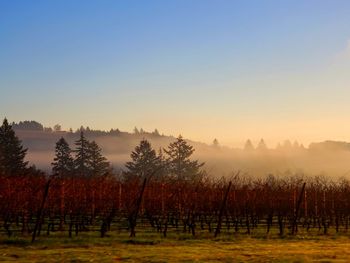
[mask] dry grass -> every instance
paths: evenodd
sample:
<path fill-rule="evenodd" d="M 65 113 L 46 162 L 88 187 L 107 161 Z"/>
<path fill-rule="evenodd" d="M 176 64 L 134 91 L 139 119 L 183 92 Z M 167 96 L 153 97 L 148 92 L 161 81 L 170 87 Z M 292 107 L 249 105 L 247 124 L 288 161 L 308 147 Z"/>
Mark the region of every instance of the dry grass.
<path fill-rule="evenodd" d="M 280 239 L 276 238 L 253 238 L 241 236 L 223 238 L 214 240 L 203 237 L 197 239 L 172 237 L 164 239 L 151 235 L 144 235 L 132 240 L 128 239 L 125 233 L 108 237 L 103 239 L 86 235 L 71 239 L 56 237 L 42 237 L 36 244 L 32 245 L 25 239 L 2 239 L 0 247 L 0 261 L 17 262 L 110 262 L 118 261 L 133 262 L 259 262 L 350 262 L 350 240 L 347 236 L 335 237 L 327 237 L 317 236 L 306 239 L 302 237 Z"/>

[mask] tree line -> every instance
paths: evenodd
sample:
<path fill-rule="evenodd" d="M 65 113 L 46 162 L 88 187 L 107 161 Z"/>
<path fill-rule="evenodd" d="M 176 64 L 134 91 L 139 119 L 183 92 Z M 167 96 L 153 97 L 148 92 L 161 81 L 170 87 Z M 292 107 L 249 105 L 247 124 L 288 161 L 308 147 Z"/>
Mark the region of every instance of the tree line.
<path fill-rule="evenodd" d="M 198 180 L 205 174 L 200 168 L 205 164 L 195 160 L 190 159 L 195 149 L 190 145 L 180 136 L 174 142 L 169 144 L 168 149 L 159 149 L 158 153 L 153 149 L 149 141 L 142 139 L 131 154 L 131 161 L 126 162 L 123 176 L 124 180 L 142 179 L 150 177 L 158 178 L 165 177 L 174 178 L 184 180 Z M 72 150 L 67 142 L 63 137 L 56 143 L 55 152 L 55 157 L 52 166 L 53 175 L 64 177 L 69 176 L 94 177 L 105 176 L 111 175 L 112 169 L 110 165 L 102 154 L 101 149 L 95 141 L 90 142 L 85 137 L 82 130 L 79 139 L 75 143 L 76 148 Z M 75 154 L 73 158 L 72 153 Z"/>
<path fill-rule="evenodd" d="M 198 180 L 206 173 L 201 169 L 204 164 L 196 160 L 190 160 L 195 149 L 180 136 L 165 149 L 161 149 L 157 152 L 153 149 L 149 141 L 142 139 L 132 152 L 130 156 L 132 160 L 125 164 L 125 170 L 122 177 L 126 180 L 131 180 L 137 177 L 141 179 L 152 176 L 156 178 L 165 177 L 174 178 L 184 180 Z M 66 140 L 62 137 L 56 142 L 55 149 L 55 156 L 52 163 L 52 176 L 59 177 L 68 177 L 73 176 L 89 178 L 113 175 L 113 170 L 110 164 L 102 154 L 102 150 L 95 141 L 89 141 L 85 135 L 86 129 L 81 129 L 79 139 L 74 142 L 75 149 L 72 149 Z M 27 151 L 23 146 L 12 127 L 5 118 L 0 128 L 0 173 L 8 176 L 23 175 L 34 170 L 38 173 L 40 172 L 34 167 L 28 167 L 28 163 L 25 158 Z"/>

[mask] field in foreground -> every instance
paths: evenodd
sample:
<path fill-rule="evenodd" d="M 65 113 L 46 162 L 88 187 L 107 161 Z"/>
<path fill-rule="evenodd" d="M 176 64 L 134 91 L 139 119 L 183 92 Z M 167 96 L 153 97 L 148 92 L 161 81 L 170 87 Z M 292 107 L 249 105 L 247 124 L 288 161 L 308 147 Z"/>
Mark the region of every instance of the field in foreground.
<path fill-rule="evenodd" d="M 162 239 L 157 236 L 149 234 L 140 235 L 133 239 L 129 239 L 127 235 L 121 234 L 107 237 L 102 239 L 86 234 L 70 239 L 56 236 L 42 237 L 33 245 L 29 243 L 28 239 L 10 238 L 2 238 L 0 242 L 0 261 L 25 262 L 112 262 L 116 261 L 137 262 L 240 262 L 350 262 L 350 238 L 345 236 L 334 237 L 315 236 L 311 238 L 299 236 L 291 238 L 257 238 L 240 236 L 232 237 L 222 237 L 218 239 L 209 239 L 204 237 L 193 239 L 184 236 L 182 237 Z"/>

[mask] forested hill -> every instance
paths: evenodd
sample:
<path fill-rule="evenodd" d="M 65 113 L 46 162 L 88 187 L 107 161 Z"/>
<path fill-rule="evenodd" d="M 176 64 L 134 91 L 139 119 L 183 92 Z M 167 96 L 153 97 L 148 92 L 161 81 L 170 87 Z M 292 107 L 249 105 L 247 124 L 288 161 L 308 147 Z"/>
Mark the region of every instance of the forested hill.
<path fill-rule="evenodd" d="M 318 143 L 313 143 L 307 148 L 297 143 L 285 142 L 275 148 L 268 148 L 262 139 L 256 147 L 248 140 L 244 149 L 234 149 L 221 146 L 216 140 L 210 145 L 195 141 L 187 140 L 195 149 L 194 157 L 206 163 L 205 168 L 209 173 L 218 176 L 227 175 L 234 171 L 240 170 L 244 173 L 260 176 L 270 173 L 277 174 L 288 172 L 300 172 L 341 176 L 348 175 L 350 169 L 348 165 L 350 158 L 350 143 L 329 141 Z M 78 138 L 82 129 L 88 140 L 95 140 L 102 149 L 104 154 L 115 168 L 123 168 L 125 163 L 130 158 L 130 154 L 143 138 L 148 140 L 156 151 L 167 146 L 175 140 L 174 136 L 161 135 L 156 129 L 151 132 L 147 132 L 142 129 L 136 129 L 131 133 L 113 129 L 106 131 L 94 130 L 82 127 L 75 131 L 62 131 L 60 125 L 56 125 L 50 129 L 35 121 L 23 121 L 12 125 L 18 137 L 22 140 L 23 144 L 28 150 L 27 159 L 41 169 L 49 171 L 54 154 L 55 143 L 63 136 L 73 149 L 74 143 Z"/>
<path fill-rule="evenodd" d="M 147 132 L 143 131 L 134 133 L 123 132 L 118 130 L 119 129 L 108 131 L 93 130 L 83 127 L 76 131 L 67 131 L 55 130 L 46 128 L 42 130 L 19 129 L 15 127 L 14 129 L 16 133 L 23 142 L 24 146 L 28 148 L 31 151 L 50 151 L 54 149 L 55 144 L 59 138 L 64 137 L 69 143 L 73 145 L 75 141 L 79 138 L 81 129 L 83 131 L 85 136 L 90 140 L 95 140 L 103 149 L 106 154 L 116 154 L 129 152 L 130 148 L 136 146 L 139 141 L 144 138 L 152 141 L 159 142 L 154 148 L 159 147 L 164 144 L 174 140 L 174 136 L 169 136 L 161 135 L 157 132 Z"/>
<path fill-rule="evenodd" d="M 158 152 L 160 148 L 164 148 L 176 139 L 174 136 L 166 136 L 159 133 L 157 129 L 151 132 L 147 132 L 142 129 L 135 128 L 132 133 L 121 131 L 118 129 L 112 129 L 109 131 L 94 130 L 87 127 L 82 127 L 75 131 L 62 131 L 60 125 L 56 125 L 52 128 L 45 127 L 41 124 L 35 121 L 25 121 L 11 124 L 18 137 L 22 140 L 24 147 L 28 148 L 28 160 L 42 169 L 47 170 L 52 160 L 54 153 L 55 144 L 61 137 L 65 138 L 72 148 L 74 148 L 74 142 L 79 138 L 81 129 L 88 140 L 95 140 L 102 149 L 104 154 L 115 167 L 123 167 L 124 163 L 128 160 L 131 152 L 139 143 L 142 139 L 146 139 L 151 142 L 153 148 Z M 195 147 L 196 151 L 206 151 L 212 147 L 203 143 L 186 140 Z"/>

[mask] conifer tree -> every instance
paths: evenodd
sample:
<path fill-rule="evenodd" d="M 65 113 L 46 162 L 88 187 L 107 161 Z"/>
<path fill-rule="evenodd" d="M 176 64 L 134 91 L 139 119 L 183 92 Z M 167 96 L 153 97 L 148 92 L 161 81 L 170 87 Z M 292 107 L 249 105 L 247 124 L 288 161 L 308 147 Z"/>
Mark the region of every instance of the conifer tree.
<path fill-rule="evenodd" d="M 250 139 L 248 139 L 245 144 L 244 149 L 244 150 L 249 151 L 255 150 L 254 149 L 254 147 Z"/>
<path fill-rule="evenodd" d="M 76 148 L 74 151 L 75 154 L 74 165 L 76 173 L 80 176 L 88 176 L 89 170 L 89 141 L 85 138 L 83 129 L 80 132 L 80 138 L 75 142 Z"/>
<path fill-rule="evenodd" d="M 69 145 L 66 140 L 62 137 L 57 141 L 55 149 L 55 155 L 54 160 L 51 165 L 52 165 L 52 171 L 54 175 L 62 177 L 65 176 L 71 175 L 74 171 L 74 163 L 73 159 L 71 155 L 72 151 L 69 146 Z"/>
<path fill-rule="evenodd" d="M 158 151 L 158 155 L 159 165 L 160 168 L 158 172 L 157 173 L 157 178 L 160 179 L 165 179 L 169 173 L 168 168 L 167 161 L 166 157 L 163 152 L 163 149 L 160 147 Z"/>
<path fill-rule="evenodd" d="M 159 129 L 155 129 L 152 133 L 152 135 L 159 136 L 160 136 L 160 134 L 158 130 Z"/>
<path fill-rule="evenodd" d="M 266 151 L 267 149 L 267 147 L 264 140 L 262 139 L 261 139 L 257 147 L 257 150 L 262 151 Z"/>
<path fill-rule="evenodd" d="M 20 175 L 25 173 L 27 169 L 28 162 L 24 161 L 26 155 L 27 149 L 23 148 L 21 141 L 19 140 L 11 126 L 8 122 L 6 117 L 3 122 L 2 126 L 0 126 L 0 173 L 10 176 Z"/>
<path fill-rule="evenodd" d="M 95 141 L 92 141 L 92 142 L 88 144 L 88 168 L 91 176 L 102 176 L 107 174 L 109 169 L 109 163 L 108 163 L 106 158 L 102 155 L 101 151 L 102 151 Z"/>
<path fill-rule="evenodd" d="M 154 149 L 152 149 L 151 145 L 147 140 L 143 139 L 138 146 L 136 146 L 134 151 L 131 153 L 131 157 L 132 161 L 126 163 L 127 170 L 125 174 L 128 179 L 135 177 L 138 178 L 144 178 L 149 176 L 156 172 L 160 165 L 160 160 L 156 153 Z"/>
<path fill-rule="evenodd" d="M 202 174 L 200 169 L 205 163 L 199 163 L 198 160 L 192 161 L 191 162 L 190 157 L 193 153 L 196 150 L 184 140 L 181 135 L 180 135 L 174 143 L 170 143 L 167 150 L 164 150 L 168 156 L 167 161 L 169 172 L 177 179 L 184 180 L 182 179 L 189 180 L 194 180 L 199 178 Z"/>
<path fill-rule="evenodd" d="M 214 148 L 218 148 L 219 147 L 219 143 L 217 139 L 215 138 L 213 141 L 212 147 L 213 146 Z"/>

